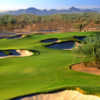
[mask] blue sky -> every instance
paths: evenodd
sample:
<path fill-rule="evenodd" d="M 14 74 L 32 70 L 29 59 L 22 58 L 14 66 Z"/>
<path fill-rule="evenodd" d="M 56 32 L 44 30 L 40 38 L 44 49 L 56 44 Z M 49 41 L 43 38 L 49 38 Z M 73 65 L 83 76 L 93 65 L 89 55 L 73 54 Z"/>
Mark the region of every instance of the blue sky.
<path fill-rule="evenodd" d="M 96 8 L 100 7 L 100 0 L 0 0 L 0 11 L 13 10 L 21 9 L 31 7 L 35 7 L 41 9 L 56 9 L 54 8 L 59 9 L 64 9 L 74 6 L 80 8 Z"/>

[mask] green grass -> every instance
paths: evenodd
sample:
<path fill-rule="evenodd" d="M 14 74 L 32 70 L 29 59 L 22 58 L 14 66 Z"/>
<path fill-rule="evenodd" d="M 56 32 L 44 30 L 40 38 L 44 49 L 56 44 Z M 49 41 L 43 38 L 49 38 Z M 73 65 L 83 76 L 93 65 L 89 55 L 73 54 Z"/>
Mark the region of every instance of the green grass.
<path fill-rule="evenodd" d="M 49 49 L 44 47 L 45 43 L 40 43 L 40 40 L 44 39 L 51 38 L 55 37 L 63 40 L 67 40 L 73 36 L 76 35 L 89 35 L 94 33 L 92 32 L 88 32 L 86 33 L 64 33 L 58 34 L 38 35 L 32 35 L 32 36 L 21 39 L 11 39 L 13 40 L 1 39 L 0 42 L 0 48 L 1 50 L 12 49 L 32 49 L 39 50 L 41 54 L 38 56 L 32 55 L 34 56 L 26 57 L 14 57 L 10 58 L 0 59 L 0 100 L 6 100 L 14 97 L 32 93 L 41 92 L 47 92 L 52 90 L 56 90 L 62 88 L 76 87 L 80 87 L 86 90 L 90 93 L 100 93 L 100 76 L 93 75 L 79 72 L 74 72 L 76 71 L 69 70 L 69 66 L 73 64 L 82 62 L 83 61 L 87 61 L 90 59 L 76 58 L 75 58 L 73 53 L 72 52 L 72 51 L 57 50 Z M 89 88 L 93 87 L 92 88 L 92 89 Z"/>

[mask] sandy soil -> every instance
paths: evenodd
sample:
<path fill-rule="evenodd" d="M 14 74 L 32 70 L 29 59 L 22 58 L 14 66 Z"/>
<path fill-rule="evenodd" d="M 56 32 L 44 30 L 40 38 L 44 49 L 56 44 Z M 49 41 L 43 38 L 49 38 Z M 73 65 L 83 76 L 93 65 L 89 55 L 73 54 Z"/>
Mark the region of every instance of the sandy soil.
<path fill-rule="evenodd" d="M 81 63 L 79 64 L 74 65 L 70 68 L 72 68 L 72 70 L 80 72 L 90 73 L 91 74 L 100 75 L 100 69 L 97 68 L 92 66 L 91 64 L 91 67 L 87 67 L 84 63 Z"/>

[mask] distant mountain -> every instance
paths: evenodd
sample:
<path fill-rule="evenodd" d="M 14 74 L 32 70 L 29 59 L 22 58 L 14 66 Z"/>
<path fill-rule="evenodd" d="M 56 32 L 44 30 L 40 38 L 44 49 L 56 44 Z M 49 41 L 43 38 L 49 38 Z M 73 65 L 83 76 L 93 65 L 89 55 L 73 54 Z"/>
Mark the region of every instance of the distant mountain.
<path fill-rule="evenodd" d="M 100 13 L 100 8 L 96 8 L 92 9 Z"/>
<path fill-rule="evenodd" d="M 82 9 L 74 7 L 72 7 L 68 9 L 63 9 L 59 10 L 55 9 L 48 10 L 44 9 L 46 10 L 42 10 L 35 8 L 22 9 L 14 11 L 2 12 L 1 11 L 0 15 L 10 14 L 11 15 L 17 15 L 24 14 L 28 14 L 41 15 L 41 16 L 46 15 L 59 14 L 63 14 L 72 13 L 76 13 L 89 12 L 100 12 L 100 8 L 88 9 Z"/>

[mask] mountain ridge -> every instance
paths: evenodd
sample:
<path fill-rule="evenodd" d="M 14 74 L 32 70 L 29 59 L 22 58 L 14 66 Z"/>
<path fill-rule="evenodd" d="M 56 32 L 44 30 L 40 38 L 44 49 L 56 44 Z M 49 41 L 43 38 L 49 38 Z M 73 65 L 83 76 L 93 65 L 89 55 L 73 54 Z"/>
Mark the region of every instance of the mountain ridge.
<path fill-rule="evenodd" d="M 100 8 L 84 9 L 73 7 L 72 7 L 68 9 L 58 9 L 60 10 L 56 9 L 49 9 L 51 10 L 43 9 L 43 10 L 32 7 L 25 9 L 21 9 L 13 11 L 0 12 L 0 15 L 7 15 L 5 14 L 14 15 L 28 14 L 41 15 L 39 16 L 49 15 L 58 14 L 62 14 L 75 13 L 79 13 L 92 12 L 96 12 L 100 13 Z"/>

